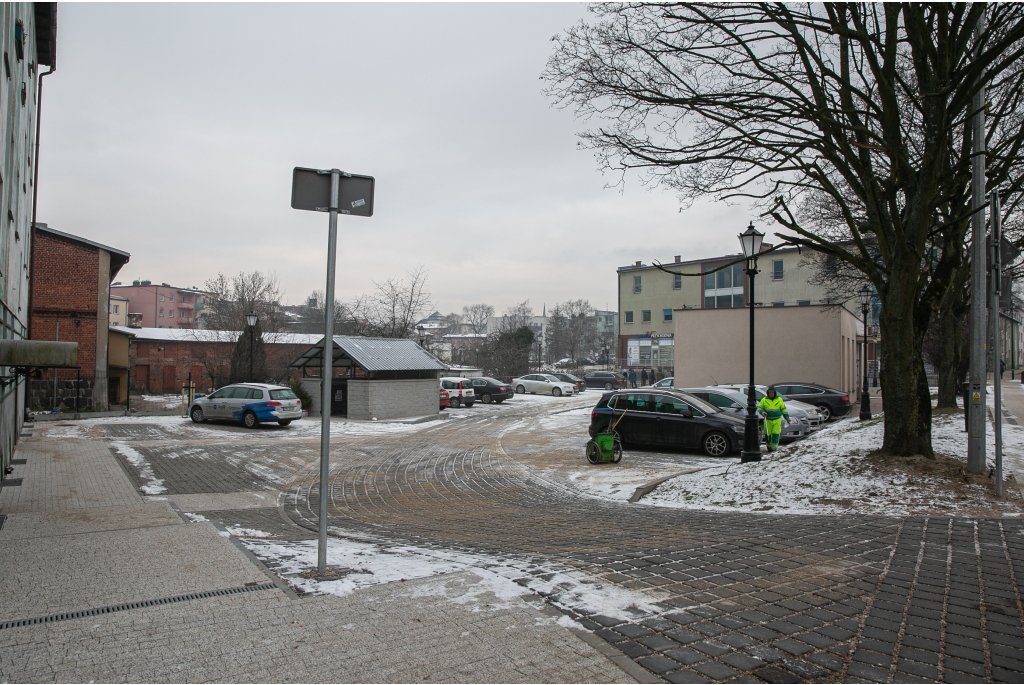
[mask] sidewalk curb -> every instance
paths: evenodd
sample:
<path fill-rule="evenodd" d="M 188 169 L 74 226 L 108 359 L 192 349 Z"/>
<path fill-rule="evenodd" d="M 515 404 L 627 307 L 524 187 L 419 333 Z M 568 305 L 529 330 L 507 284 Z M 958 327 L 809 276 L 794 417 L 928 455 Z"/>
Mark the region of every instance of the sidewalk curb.
<path fill-rule="evenodd" d="M 637 503 L 642 498 L 654 490 L 662 483 L 679 476 L 693 473 L 704 470 L 711 467 L 696 468 L 688 469 L 662 477 L 644 484 L 636 488 L 633 494 L 628 501 L 630 503 Z"/>
<path fill-rule="evenodd" d="M 667 682 L 648 671 L 617 650 L 606 642 L 592 633 L 582 629 L 574 628 L 570 630 L 581 640 L 594 648 L 628 675 L 640 683 L 663 683 Z"/>

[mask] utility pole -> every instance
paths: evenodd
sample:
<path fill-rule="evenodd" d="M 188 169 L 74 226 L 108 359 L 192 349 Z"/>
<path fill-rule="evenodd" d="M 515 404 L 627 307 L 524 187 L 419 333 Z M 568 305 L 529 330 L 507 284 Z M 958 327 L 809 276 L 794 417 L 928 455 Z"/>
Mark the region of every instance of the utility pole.
<path fill-rule="evenodd" d="M 973 99 L 972 136 L 972 228 L 970 374 L 969 394 L 964 400 L 968 405 L 968 446 L 967 463 L 968 471 L 975 474 L 982 473 L 985 467 L 987 354 L 986 335 L 986 275 L 987 267 L 985 219 L 986 193 L 985 132 L 985 113 L 986 91 L 978 73 L 978 89 Z M 985 15 L 984 10 L 974 29 L 975 60 L 980 56 L 982 47 L 982 35 L 985 30 Z"/>

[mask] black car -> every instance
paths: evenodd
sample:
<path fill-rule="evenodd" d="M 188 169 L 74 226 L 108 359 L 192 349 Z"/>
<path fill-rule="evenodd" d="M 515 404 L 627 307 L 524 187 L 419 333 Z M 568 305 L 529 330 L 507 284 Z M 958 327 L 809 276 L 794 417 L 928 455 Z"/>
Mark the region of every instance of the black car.
<path fill-rule="evenodd" d="M 605 371 L 599 371 L 590 373 L 585 375 L 583 380 L 588 388 L 602 388 L 606 390 L 615 390 L 627 387 L 628 381 L 625 376 L 617 372 Z"/>
<path fill-rule="evenodd" d="M 852 408 L 849 393 L 819 385 L 807 383 L 776 383 L 774 387 L 784 398 L 796 400 L 816 406 L 820 412 L 823 422 L 848 414 Z"/>
<path fill-rule="evenodd" d="M 504 383 L 493 378 L 487 377 L 470 378 L 476 399 L 486 404 L 495 403 L 500 403 L 514 395 L 514 391 L 510 384 Z"/>
<path fill-rule="evenodd" d="M 645 388 L 605 393 L 591 412 L 590 437 L 608 429 L 614 421 L 614 431 L 623 445 L 675 448 L 701 449 L 709 456 L 725 456 L 743 447 L 744 421 L 735 415 L 720 410 L 707 402 L 683 393 Z"/>
<path fill-rule="evenodd" d="M 556 377 L 561 381 L 574 384 L 576 387 L 578 392 L 584 392 L 587 388 L 587 382 L 569 373 L 552 373 L 550 374 Z"/>

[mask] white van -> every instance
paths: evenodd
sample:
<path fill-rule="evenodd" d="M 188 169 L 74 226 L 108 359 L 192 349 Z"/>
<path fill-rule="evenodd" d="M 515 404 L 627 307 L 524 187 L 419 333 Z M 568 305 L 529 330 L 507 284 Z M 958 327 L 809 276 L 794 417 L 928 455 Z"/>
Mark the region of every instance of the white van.
<path fill-rule="evenodd" d="M 449 393 L 449 406 L 452 408 L 457 408 L 464 404 L 467 407 L 472 407 L 476 400 L 471 379 L 459 377 L 442 377 L 440 380 L 440 388 Z"/>

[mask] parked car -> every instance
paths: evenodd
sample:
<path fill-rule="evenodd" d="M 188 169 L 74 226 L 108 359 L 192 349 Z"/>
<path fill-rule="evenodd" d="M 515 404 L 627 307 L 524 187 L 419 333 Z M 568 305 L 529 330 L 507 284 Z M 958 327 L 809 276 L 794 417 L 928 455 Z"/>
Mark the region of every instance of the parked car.
<path fill-rule="evenodd" d="M 707 401 L 722 410 L 736 415 L 744 419 L 747 411 L 747 394 L 732 390 L 713 387 L 704 388 L 686 388 L 681 391 Z M 787 411 L 790 417 L 790 425 L 783 425 L 780 438 L 780 442 L 788 442 L 805 437 L 811 432 L 810 420 L 806 411 L 797 407 L 791 402 L 787 402 Z"/>
<path fill-rule="evenodd" d="M 652 385 L 652 387 L 659 388 L 669 388 L 673 387 L 674 377 L 667 377 L 658 381 Z"/>
<path fill-rule="evenodd" d="M 486 404 L 495 403 L 500 403 L 507 399 L 511 398 L 514 394 L 511 384 L 505 383 L 490 377 L 479 377 L 470 379 L 473 387 L 475 398 Z"/>
<path fill-rule="evenodd" d="M 260 422 L 276 422 L 282 426 L 288 426 L 293 421 L 302 417 L 301 401 L 290 387 L 260 383 L 243 383 L 223 387 L 208 395 L 195 398 L 189 407 L 189 415 L 194 422 L 202 423 L 208 420 L 239 420 L 248 428 L 256 428 Z"/>
<path fill-rule="evenodd" d="M 623 445 L 699 449 L 709 456 L 726 456 L 743 447 L 745 421 L 695 397 L 678 391 L 646 388 L 605 393 L 592 411 L 589 432 L 591 437 L 606 430 L 616 421 L 613 430 Z"/>
<path fill-rule="evenodd" d="M 564 358 L 555 362 L 554 365 L 556 367 L 570 367 L 574 365 L 572 358 Z"/>
<path fill-rule="evenodd" d="M 628 386 L 628 381 L 624 375 L 618 372 L 604 371 L 599 371 L 586 374 L 583 379 L 588 388 L 602 388 L 606 390 L 617 390 Z"/>
<path fill-rule="evenodd" d="M 449 397 L 449 406 L 452 408 L 458 408 L 463 405 L 467 407 L 472 407 L 476 399 L 474 391 L 470 379 L 459 377 L 443 377 L 439 379 L 441 389 L 448 391 Z"/>
<path fill-rule="evenodd" d="M 587 385 L 585 381 L 571 374 L 565 373 L 553 373 L 552 375 L 564 382 L 571 383 L 575 385 L 577 393 L 583 392 L 587 389 Z"/>
<path fill-rule="evenodd" d="M 443 410 L 450 406 L 449 394 L 446 390 L 440 389 L 439 392 L 439 410 Z"/>
<path fill-rule="evenodd" d="M 807 420 L 812 431 L 817 430 L 824 426 L 825 421 L 816 406 L 795 400 L 781 393 L 778 394 L 781 395 L 786 403 L 787 409 L 798 409 L 804 411 L 807 415 Z M 748 384 L 721 384 L 709 387 L 733 390 L 743 395 L 745 400 L 748 388 Z M 755 398 L 757 402 L 766 396 L 767 386 L 761 385 L 755 385 Z"/>
<path fill-rule="evenodd" d="M 593 360 L 586 357 L 576 359 L 576 364 L 579 366 L 592 366 L 598 364 Z"/>
<path fill-rule="evenodd" d="M 817 407 L 825 423 L 832 418 L 836 418 L 847 415 L 852 409 L 849 393 L 816 384 L 787 382 L 775 384 L 778 393 L 787 399 L 791 398 Z"/>
<path fill-rule="evenodd" d="M 522 394 L 528 392 L 532 394 L 541 393 L 549 393 L 554 396 L 571 395 L 577 393 L 575 384 L 565 382 L 550 374 L 528 374 L 518 378 L 513 378 L 512 384 L 516 393 Z"/>

